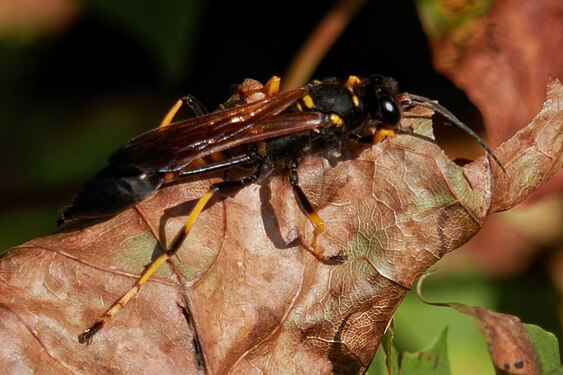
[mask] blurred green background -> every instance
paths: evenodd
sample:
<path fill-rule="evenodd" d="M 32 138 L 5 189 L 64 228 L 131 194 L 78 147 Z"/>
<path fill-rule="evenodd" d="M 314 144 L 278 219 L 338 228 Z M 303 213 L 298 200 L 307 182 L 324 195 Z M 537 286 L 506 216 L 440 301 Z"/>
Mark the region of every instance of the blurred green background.
<path fill-rule="evenodd" d="M 264 81 L 274 74 L 283 75 L 294 55 L 320 19 L 333 4 L 325 1 L 294 1 L 253 3 L 208 1 L 58 0 L 4 0 L 0 5 L 0 149 L 0 250 L 6 249 L 36 237 L 53 233 L 60 210 L 85 181 L 104 165 L 107 157 L 113 150 L 133 136 L 156 126 L 173 102 L 186 93 L 193 94 L 210 110 L 228 97 L 231 85 L 249 77 Z M 435 98 L 475 129 L 480 130 L 482 125 L 478 112 L 462 92 L 433 70 L 426 40 L 413 4 L 406 2 L 367 2 L 317 69 L 315 78 L 379 73 L 396 77 L 404 90 Z M 547 249 L 514 273 L 495 275 L 473 263 L 453 262 L 451 269 L 446 261 L 439 263 L 439 271 L 426 282 L 427 298 L 480 305 L 520 316 L 525 322 L 537 324 L 561 336 L 560 297 L 546 271 Z M 471 324 L 469 318 L 443 308 L 425 306 L 411 294 L 397 314 L 397 333 L 400 349 L 417 350 L 439 334 L 449 324 L 450 359 L 455 373 L 494 373 L 487 357 L 484 341 Z M 449 130 L 444 130 L 443 138 L 446 145 Z"/>

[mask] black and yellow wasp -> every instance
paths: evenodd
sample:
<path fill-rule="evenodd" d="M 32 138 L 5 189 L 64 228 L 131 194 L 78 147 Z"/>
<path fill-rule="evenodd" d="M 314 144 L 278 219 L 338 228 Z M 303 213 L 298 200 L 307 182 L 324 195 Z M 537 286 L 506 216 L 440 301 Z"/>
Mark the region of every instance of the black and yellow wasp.
<path fill-rule="evenodd" d="M 279 92 L 279 78 L 274 77 L 264 87 L 265 98 L 209 113 L 191 96 L 183 98 L 169 111 L 159 128 L 147 132 L 129 141 L 109 157 L 108 166 L 99 172 L 77 195 L 60 220 L 61 224 L 87 218 L 110 217 L 154 195 L 162 186 L 189 176 L 197 176 L 242 166 L 249 171 L 247 175 L 235 180 L 227 180 L 212 184 L 207 192 L 195 204 L 182 229 L 164 252 L 148 266 L 132 288 L 93 325 L 78 337 L 81 343 L 90 343 L 93 337 L 113 315 L 119 311 L 161 265 L 176 253 L 188 235 L 195 220 L 213 196 L 230 196 L 249 184 L 260 183 L 274 171 L 287 171 L 296 201 L 314 227 L 312 243 L 306 248 L 323 263 L 336 264 L 346 261 L 345 255 L 326 257 L 317 245 L 317 238 L 324 230 L 324 223 L 300 187 L 297 170 L 300 160 L 306 155 L 319 155 L 336 154 L 353 144 L 373 144 L 395 135 L 405 110 L 415 106 L 430 108 L 467 133 L 479 143 L 502 169 L 501 163 L 480 138 L 444 107 L 423 97 L 399 92 L 395 79 L 374 74 L 365 78 L 350 76 L 347 80 L 329 79 L 314 81 L 298 89 Z M 171 121 L 184 103 L 197 115 L 193 118 L 177 122 Z"/>

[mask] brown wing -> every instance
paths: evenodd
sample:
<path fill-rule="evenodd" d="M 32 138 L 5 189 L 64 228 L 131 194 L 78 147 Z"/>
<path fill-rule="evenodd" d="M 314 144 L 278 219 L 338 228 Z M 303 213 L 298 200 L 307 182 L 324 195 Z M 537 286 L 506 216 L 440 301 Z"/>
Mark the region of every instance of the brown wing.
<path fill-rule="evenodd" d="M 309 112 L 305 113 L 297 112 L 290 112 L 273 115 L 253 124 L 234 136 L 208 145 L 196 154 L 184 155 L 177 155 L 185 158 L 181 160 L 184 167 L 188 166 L 194 159 L 205 157 L 205 156 L 238 146 L 245 145 L 260 141 L 310 130 L 330 123 L 326 119 L 326 115 L 318 112 Z M 161 169 L 160 172 L 166 172 L 178 170 L 179 169 Z"/>
<path fill-rule="evenodd" d="M 229 147 L 252 143 L 277 137 L 289 135 L 329 125 L 331 124 L 327 119 L 325 114 L 318 112 L 293 112 L 291 113 L 284 113 L 266 118 L 248 129 L 243 133 L 244 139 L 233 139 L 230 143 Z M 223 151 L 222 150 L 214 150 L 214 152 Z"/>
<path fill-rule="evenodd" d="M 196 159 L 238 145 L 254 142 L 256 138 L 264 139 L 269 136 L 260 136 L 258 131 L 252 131 L 252 128 L 259 127 L 262 121 L 278 114 L 286 109 L 306 92 L 305 88 L 300 88 L 237 107 L 215 112 L 192 119 L 172 124 L 168 126 L 152 130 L 137 137 L 127 143 L 110 156 L 109 164 L 114 167 L 124 169 L 134 168 L 144 172 L 166 172 L 180 170 Z"/>

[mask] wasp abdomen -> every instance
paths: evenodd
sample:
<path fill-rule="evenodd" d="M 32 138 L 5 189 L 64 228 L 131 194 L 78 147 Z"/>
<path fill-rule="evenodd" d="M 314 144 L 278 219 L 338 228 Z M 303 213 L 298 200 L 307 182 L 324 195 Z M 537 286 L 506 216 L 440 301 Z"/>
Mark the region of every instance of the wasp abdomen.
<path fill-rule="evenodd" d="M 152 195 L 159 189 L 163 182 L 163 176 L 159 173 L 143 173 L 137 170 L 124 170 L 110 166 L 100 171 L 92 180 L 88 182 L 80 192 L 76 195 L 71 204 L 64 212 L 63 215 L 59 221 L 59 225 L 70 220 L 86 218 L 94 218 L 112 216 L 136 204 Z"/>

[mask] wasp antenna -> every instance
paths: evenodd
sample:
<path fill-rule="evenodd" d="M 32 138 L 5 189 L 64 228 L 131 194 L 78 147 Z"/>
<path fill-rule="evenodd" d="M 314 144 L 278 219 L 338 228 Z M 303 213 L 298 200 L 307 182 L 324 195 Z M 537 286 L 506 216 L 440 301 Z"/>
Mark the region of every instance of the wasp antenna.
<path fill-rule="evenodd" d="M 481 137 L 470 128 L 462 122 L 452 113 L 447 109 L 441 105 L 427 98 L 409 93 L 410 94 L 404 94 L 405 98 L 400 104 L 404 107 L 418 106 L 428 108 L 441 115 L 459 128 L 464 131 L 476 141 L 497 164 L 506 175 L 507 172 L 504 166 L 490 148 L 486 144 Z"/>

